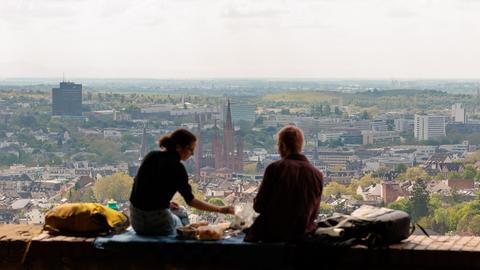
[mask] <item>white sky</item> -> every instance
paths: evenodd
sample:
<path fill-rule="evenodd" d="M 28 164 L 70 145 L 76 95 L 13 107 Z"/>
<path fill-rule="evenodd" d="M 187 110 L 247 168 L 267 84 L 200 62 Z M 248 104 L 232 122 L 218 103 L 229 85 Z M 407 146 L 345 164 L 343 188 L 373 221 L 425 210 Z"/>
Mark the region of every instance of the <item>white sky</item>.
<path fill-rule="evenodd" d="M 117 0 L 0 0 L 0 77 L 60 77 L 64 71 L 68 77 L 97 77 L 178 78 L 225 77 L 350 78 L 480 78 L 480 0 L 243 0 L 139 0 L 135 1 Z"/>

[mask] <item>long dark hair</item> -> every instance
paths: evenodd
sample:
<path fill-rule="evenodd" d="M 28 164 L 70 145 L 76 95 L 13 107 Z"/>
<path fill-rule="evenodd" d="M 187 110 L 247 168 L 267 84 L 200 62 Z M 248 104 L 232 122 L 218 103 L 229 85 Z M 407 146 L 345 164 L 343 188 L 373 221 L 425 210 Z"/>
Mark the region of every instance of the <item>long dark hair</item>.
<path fill-rule="evenodd" d="M 164 149 L 168 151 L 175 151 L 177 146 L 178 145 L 183 148 L 184 148 L 190 145 L 197 140 L 195 135 L 189 131 L 185 129 L 178 129 L 173 132 L 162 137 L 159 141 L 159 147 Z"/>

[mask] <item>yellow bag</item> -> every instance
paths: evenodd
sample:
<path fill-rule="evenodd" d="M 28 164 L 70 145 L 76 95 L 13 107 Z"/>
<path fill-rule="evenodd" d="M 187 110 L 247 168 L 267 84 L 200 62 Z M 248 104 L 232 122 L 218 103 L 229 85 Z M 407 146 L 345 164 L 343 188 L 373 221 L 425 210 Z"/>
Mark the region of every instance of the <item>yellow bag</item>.
<path fill-rule="evenodd" d="M 60 205 L 49 211 L 45 217 L 45 221 L 44 230 L 54 233 L 72 235 L 88 235 L 97 234 L 118 233 L 124 231 L 129 225 L 128 217 L 124 214 L 118 211 L 106 207 L 100 204 L 94 203 L 71 203 Z"/>

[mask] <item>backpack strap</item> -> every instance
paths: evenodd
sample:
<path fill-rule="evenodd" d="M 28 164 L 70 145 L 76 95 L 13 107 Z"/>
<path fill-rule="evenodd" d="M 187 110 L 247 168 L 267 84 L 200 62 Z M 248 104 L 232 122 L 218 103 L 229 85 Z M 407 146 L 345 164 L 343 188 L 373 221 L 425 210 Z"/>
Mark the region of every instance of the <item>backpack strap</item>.
<path fill-rule="evenodd" d="M 416 227 L 417 225 L 419 229 L 429 238 L 430 238 L 430 236 L 422 226 L 417 223 L 416 222 Z M 413 224 L 413 229 L 414 231 L 415 229 L 415 224 Z M 412 232 L 413 235 L 413 230 Z"/>
<path fill-rule="evenodd" d="M 21 265 L 25 265 L 24 264 L 27 258 L 28 254 L 30 250 L 30 247 L 34 237 L 32 236 L 28 241 L 26 245 L 25 249 L 22 255 L 22 257 L 20 263 Z M 39 235 L 44 232 L 44 229 L 41 230 Z"/>
<path fill-rule="evenodd" d="M 20 263 L 22 265 L 24 265 L 25 262 L 30 249 L 31 243 L 32 243 L 32 239 L 29 239 L 26 246 L 25 251 L 23 253 Z"/>
<path fill-rule="evenodd" d="M 448 240 L 442 240 L 432 239 L 425 229 L 420 225 L 417 223 L 413 224 L 412 223 L 413 227 L 412 234 L 415 229 L 415 225 L 419 227 L 418 228 L 422 231 L 422 233 L 430 239 L 433 241 L 431 242 L 442 242 L 440 243 L 448 242 Z"/>

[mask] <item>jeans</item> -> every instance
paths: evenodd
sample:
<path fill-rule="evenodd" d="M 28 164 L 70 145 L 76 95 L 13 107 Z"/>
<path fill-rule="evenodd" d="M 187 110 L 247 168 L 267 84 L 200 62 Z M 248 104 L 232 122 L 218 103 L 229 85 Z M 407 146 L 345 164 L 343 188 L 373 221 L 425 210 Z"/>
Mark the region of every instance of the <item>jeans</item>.
<path fill-rule="evenodd" d="M 189 224 L 191 224 L 190 223 L 187 211 L 186 210 L 184 207 L 180 206 L 179 208 L 175 209 L 170 209 L 170 210 L 176 218 L 177 216 L 181 222 L 182 225 L 180 226 L 185 226 Z"/>
<path fill-rule="evenodd" d="M 187 212 L 184 208 L 174 210 L 174 214 L 170 209 L 163 209 L 151 211 L 146 211 L 136 208 L 132 205 L 130 205 L 130 218 L 131 224 L 133 228 L 137 234 L 146 235 L 161 235 L 163 236 L 176 235 L 176 229 L 185 225 L 189 224 Z"/>

